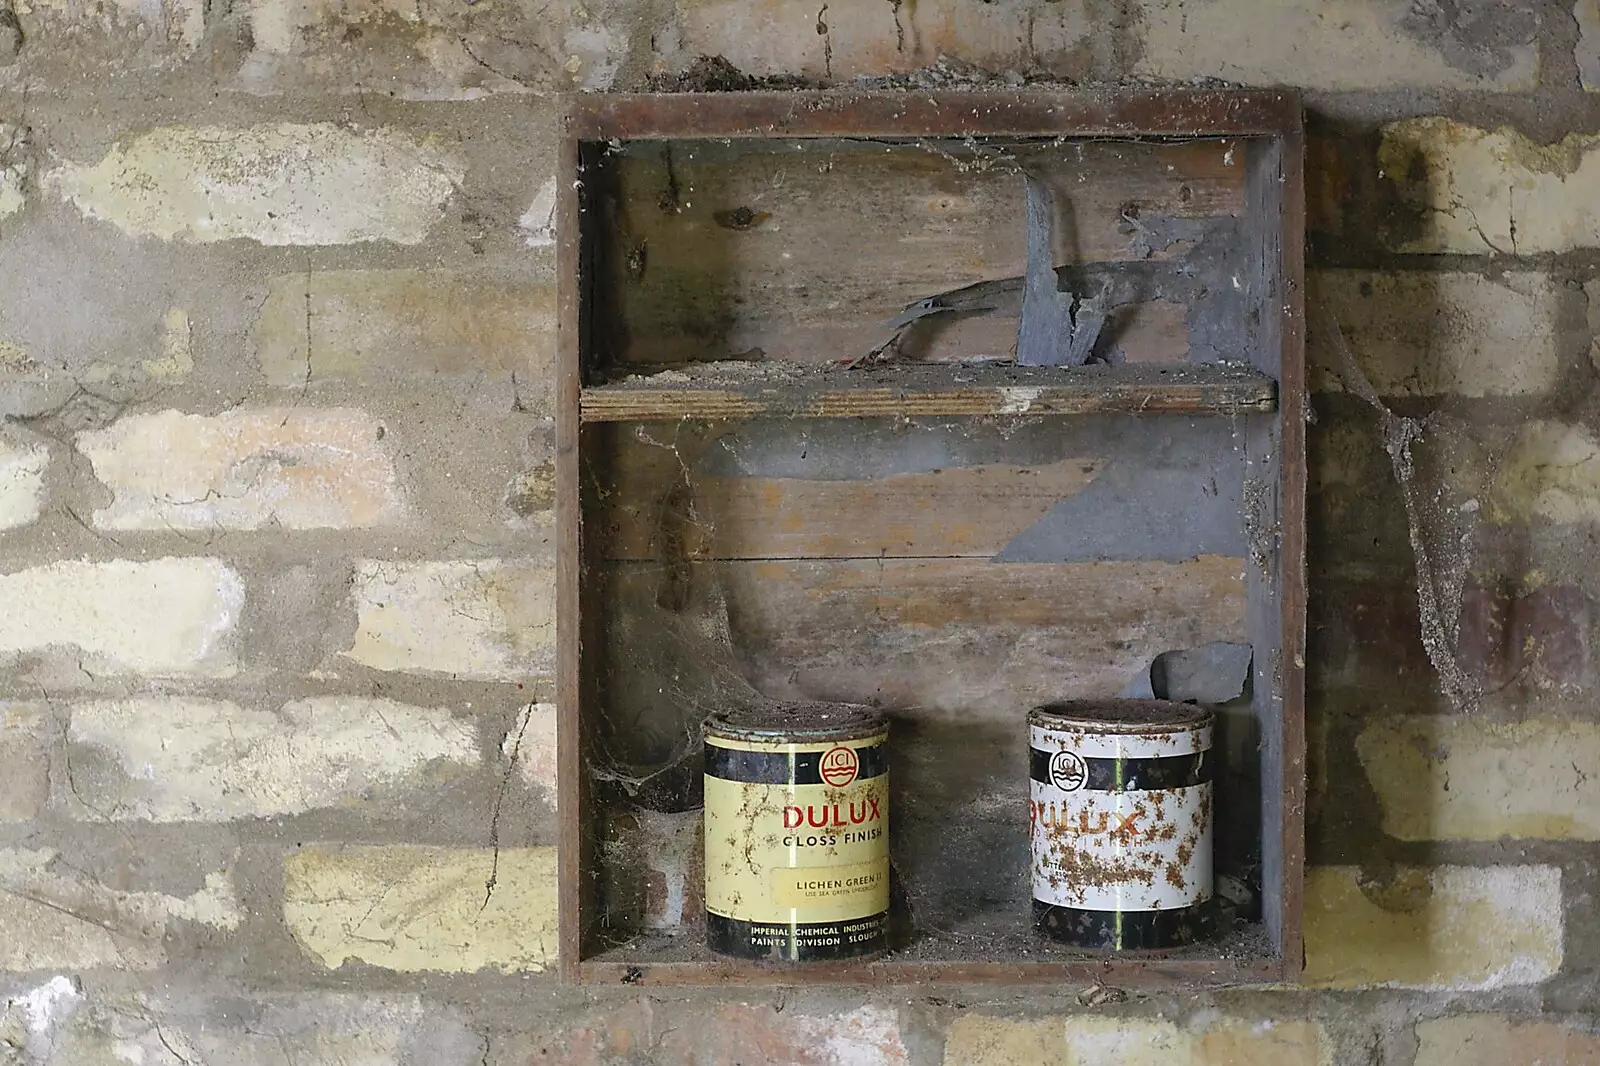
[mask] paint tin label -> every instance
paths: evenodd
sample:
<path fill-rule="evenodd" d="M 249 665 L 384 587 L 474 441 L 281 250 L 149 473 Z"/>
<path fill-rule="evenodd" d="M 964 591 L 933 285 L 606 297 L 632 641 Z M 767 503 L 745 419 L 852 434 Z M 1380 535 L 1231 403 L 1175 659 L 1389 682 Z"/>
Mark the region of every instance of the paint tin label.
<path fill-rule="evenodd" d="M 1153 733 L 1099 733 L 1030 725 L 1030 808 L 1033 895 L 1036 921 L 1052 936 L 1080 946 L 1112 949 L 1175 946 L 1204 936 L 1212 890 L 1212 778 L 1210 726 Z"/>
<path fill-rule="evenodd" d="M 793 962 L 849 958 L 879 952 L 885 947 L 889 896 L 888 825 L 888 776 L 883 747 L 886 733 L 865 738 L 815 743 L 773 742 L 706 736 L 705 813 L 706 899 L 709 944 L 716 952 L 742 957 Z"/>

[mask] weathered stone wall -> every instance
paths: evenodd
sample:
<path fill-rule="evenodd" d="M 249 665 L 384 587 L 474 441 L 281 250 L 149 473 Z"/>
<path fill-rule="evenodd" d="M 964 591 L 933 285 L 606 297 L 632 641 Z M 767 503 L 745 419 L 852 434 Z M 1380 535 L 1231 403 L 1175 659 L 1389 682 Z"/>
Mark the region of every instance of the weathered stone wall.
<path fill-rule="evenodd" d="M 1600 486 L 1600 5 L 1593 0 L 812 0 L 407 0 L 0 0 L 0 940 L 0 1063 L 298 1066 L 661 1063 L 1380 1063 L 1396 1065 L 1600 1062 L 1599 725 L 1593 706 Z M 1307 989 L 1164 994 L 1090 1006 L 1067 989 L 697 993 L 575 992 L 554 982 L 551 444 L 553 91 L 635 87 L 709 52 L 750 71 L 836 82 L 958 58 L 996 71 L 1089 82 L 1289 84 L 1309 90 L 1312 308 L 1334 311 L 1374 384 L 1401 412 L 1451 411 L 1450 445 L 1425 465 L 1428 491 L 1481 517 L 1463 616 L 1463 658 L 1488 693 L 1478 716 L 1451 716 L 1421 651 L 1409 534 L 1371 410 L 1342 389 L 1324 334 L 1314 339 L 1311 873 L 1307 901 Z"/>

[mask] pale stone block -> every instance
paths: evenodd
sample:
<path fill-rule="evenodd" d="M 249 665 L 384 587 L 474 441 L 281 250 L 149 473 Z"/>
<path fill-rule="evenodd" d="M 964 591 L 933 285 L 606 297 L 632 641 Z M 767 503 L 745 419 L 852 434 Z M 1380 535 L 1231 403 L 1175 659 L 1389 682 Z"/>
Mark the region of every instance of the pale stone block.
<path fill-rule="evenodd" d="M 244 601 L 244 586 L 238 575 L 220 560 L 192 556 L 140 562 L 125 560 L 102 562 L 62 561 L 1 576 L 0 583 L 0 656 L 44 652 L 53 648 L 78 649 L 80 665 L 94 673 L 229 677 L 236 671 L 231 639 Z"/>
<path fill-rule="evenodd" d="M 214 416 L 189 415 L 174 411 L 124 417 L 104 429 L 78 434 L 77 447 L 92 463 L 96 476 L 114 493 L 111 504 L 94 512 L 94 525 L 107 529 L 262 529 L 367 528 L 393 521 L 403 513 L 403 500 L 382 423 L 362 411 L 347 409 L 238 409 Z"/>
<path fill-rule="evenodd" d="M 487 969 L 506 973 L 540 971 L 557 961 L 556 849 L 552 847 L 490 850 L 408 846 L 306 849 L 287 858 L 284 869 L 284 918 L 292 935 L 305 952 L 330 969 L 352 959 L 396 971 L 474 972 Z"/>
<path fill-rule="evenodd" d="M 47 174 L 46 186 L 89 218 L 109 222 L 129 235 L 201 243 L 245 238 L 267 245 L 335 245 L 375 241 L 412 245 L 424 240 L 465 175 L 462 163 L 438 144 L 390 128 L 360 132 L 329 123 L 283 124 L 246 127 L 163 127 L 122 142 L 95 164 L 65 163 Z"/>
<path fill-rule="evenodd" d="M 337 696 L 295 700 L 276 713 L 244 708 L 230 702 L 177 698 L 146 698 L 76 704 L 71 713 L 69 740 L 81 749 L 77 763 L 104 761 L 116 769 L 79 773 L 72 790 L 72 813 L 90 820 L 177 822 L 210 822 L 289 815 L 356 804 L 372 789 L 424 783 L 429 769 L 468 773 L 481 762 L 472 724 L 445 711 L 412 707 L 382 698 Z"/>

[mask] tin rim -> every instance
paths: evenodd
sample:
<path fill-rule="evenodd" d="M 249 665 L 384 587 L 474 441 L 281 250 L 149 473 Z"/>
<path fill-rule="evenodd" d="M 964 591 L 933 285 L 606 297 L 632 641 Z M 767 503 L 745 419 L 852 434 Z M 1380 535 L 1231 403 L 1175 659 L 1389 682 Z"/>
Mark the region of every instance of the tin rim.
<path fill-rule="evenodd" d="M 1141 734 L 1186 732 L 1210 726 L 1215 718 L 1208 708 L 1172 701 L 1147 699 L 1064 700 L 1033 708 L 1028 713 L 1028 724 L 1045 728 L 1104 734 Z"/>
<path fill-rule="evenodd" d="M 772 701 L 759 704 L 750 704 L 714 713 L 704 721 L 706 738 L 719 737 L 738 740 L 793 742 L 861 739 L 885 733 L 888 727 L 886 718 L 873 707 L 862 704 L 815 701 Z"/>

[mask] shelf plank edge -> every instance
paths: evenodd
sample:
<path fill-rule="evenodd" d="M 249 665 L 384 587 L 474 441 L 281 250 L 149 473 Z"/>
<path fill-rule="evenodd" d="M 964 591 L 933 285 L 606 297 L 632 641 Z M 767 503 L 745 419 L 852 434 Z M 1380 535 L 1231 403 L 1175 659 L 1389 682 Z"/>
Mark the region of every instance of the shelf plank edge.
<path fill-rule="evenodd" d="M 1269 413 L 1276 408 L 1276 387 L 1271 381 L 1167 386 L 1051 386 L 989 387 L 927 391 L 880 389 L 798 392 L 776 389 L 753 392 L 696 388 L 658 389 L 597 387 L 584 390 L 580 402 L 583 422 L 670 420 L 682 418 L 731 419 L 766 417 L 819 418 L 854 418 L 912 416 L 1032 416 L 1107 413 Z"/>
<path fill-rule="evenodd" d="M 1115 958 L 1077 962 L 1020 961 L 959 962 L 951 960 L 889 960 L 852 964 L 832 964 L 801 970 L 779 970 L 737 960 L 694 962 L 639 962 L 585 961 L 579 964 L 580 982 L 591 984 L 699 986 L 726 985 L 795 986 L 823 984 L 862 985 L 928 983 L 953 984 L 1097 983 L 1143 987 L 1167 985 L 1258 985 L 1280 981 L 1285 973 L 1282 959 L 1257 957 L 1241 959 L 1183 959 L 1179 960 Z"/>

